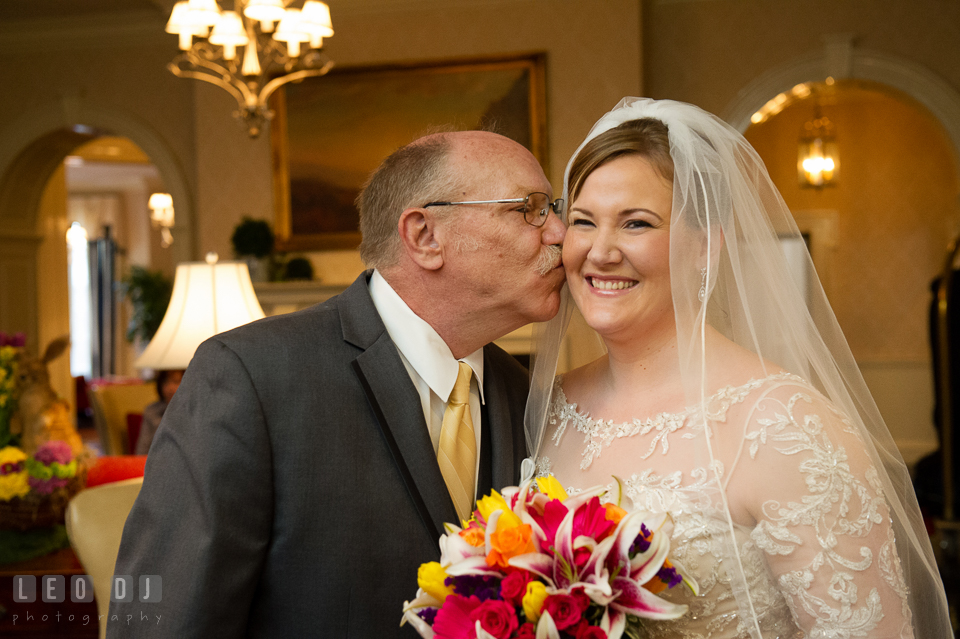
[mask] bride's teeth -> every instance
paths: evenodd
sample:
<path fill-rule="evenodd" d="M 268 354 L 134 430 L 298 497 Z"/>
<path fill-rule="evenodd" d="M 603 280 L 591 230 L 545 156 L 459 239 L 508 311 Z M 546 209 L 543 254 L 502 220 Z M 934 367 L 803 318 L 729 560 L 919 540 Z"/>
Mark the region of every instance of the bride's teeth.
<path fill-rule="evenodd" d="M 608 281 L 598 280 L 592 277 L 591 280 L 593 287 L 602 290 L 618 290 L 632 287 L 636 282 L 620 281 Z"/>

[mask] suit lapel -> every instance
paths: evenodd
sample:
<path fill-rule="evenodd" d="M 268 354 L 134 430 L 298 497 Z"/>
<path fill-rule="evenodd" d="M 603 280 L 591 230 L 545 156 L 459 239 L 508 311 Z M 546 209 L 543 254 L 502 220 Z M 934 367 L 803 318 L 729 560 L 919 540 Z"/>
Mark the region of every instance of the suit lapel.
<path fill-rule="evenodd" d="M 365 350 L 351 363 L 373 411 L 379 426 L 409 493 L 428 531 L 436 538 L 443 534 L 443 522 L 457 522 L 457 515 L 436 460 L 417 392 L 370 298 L 367 286 L 369 272 L 362 276 L 341 295 L 339 306 L 345 340 Z"/>

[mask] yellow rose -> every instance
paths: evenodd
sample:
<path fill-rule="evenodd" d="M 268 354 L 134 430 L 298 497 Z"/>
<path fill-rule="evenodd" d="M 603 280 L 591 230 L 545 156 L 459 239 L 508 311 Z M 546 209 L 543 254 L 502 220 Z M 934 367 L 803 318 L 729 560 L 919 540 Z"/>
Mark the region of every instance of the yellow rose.
<path fill-rule="evenodd" d="M 453 589 L 445 584 L 445 580 L 448 576 L 443 567 L 437 562 L 429 562 L 421 565 L 418 571 L 418 586 L 430 595 L 442 603 L 448 595 L 453 593 Z"/>
<path fill-rule="evenodd" d="M 553 475 L 549 475 L 546 477 L 537 478 L 537 482 L 540 492 L 546 495 L 551 499 L 559 499 L 562 503 L 568 496 L 565 490 L 557 479 Z"/>
<path fill-rule="evenodd" d="M 511 511 L 504 498 L 495 490 L 491 490 L 491 494 L 480 499 L 477 503 L 477 509 L 484 520 L 489 521 L 490 515 L 497 510 L 502 510 L 506 513 Z"/>
<path fill-rule="evenodd" d="M 522 604 L 524 612 L 528 621 L 535 623 L 539 620 L 543 606 L 544 601 L 547 596 L 546 586 L 542 582 L 536 581 L 532 581 L 527 586 L 526 593 L 522 600 Z"/>

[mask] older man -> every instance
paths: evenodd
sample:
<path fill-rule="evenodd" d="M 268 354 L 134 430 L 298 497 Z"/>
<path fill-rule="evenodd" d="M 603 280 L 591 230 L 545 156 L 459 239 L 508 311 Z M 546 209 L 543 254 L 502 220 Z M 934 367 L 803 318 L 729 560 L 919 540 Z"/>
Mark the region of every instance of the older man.
<path fill-rule="evenodd" d="M 564 234 L 549 183 L 532 155 L 518 143 L 488 132 L 460 132 L 424 137 L 390 155 L 373 175 L 359 199 L 363 237 L 361 256 L 371 268 L 337 298 L 300 312 L 267 319 L 212 338 L 200 347 L 159 429 L 151 451 L 142 492 L 126 524 L 115 574 L 161 576 L 162 602 L 112 603 L 108 636 L 221 637 L 382 637 L 414 635 L 399 626 L 402 602 L 415 594 L 418 565 L 439 558 L 437 543 L 443 523 L 468 515 L 478 492 L 516 482 L 525 451 L 522 424 L 527 372 L 491 341 L 527 323 L 549 319 L 557 312 L 563 276 L 558 250 Z"/>

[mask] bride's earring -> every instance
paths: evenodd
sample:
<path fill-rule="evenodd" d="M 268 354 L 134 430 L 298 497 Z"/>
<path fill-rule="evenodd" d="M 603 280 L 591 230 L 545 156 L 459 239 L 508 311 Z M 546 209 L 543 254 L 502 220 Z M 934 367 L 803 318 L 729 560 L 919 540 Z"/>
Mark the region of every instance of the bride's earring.
<path fill-rule="evenodd" d="M 704 266 L 701 270 L 701 284 L 700 288 L 698 292 L 698 301 L 703 302 L 706 296 L 707 274 L 707 270 Z"/>

